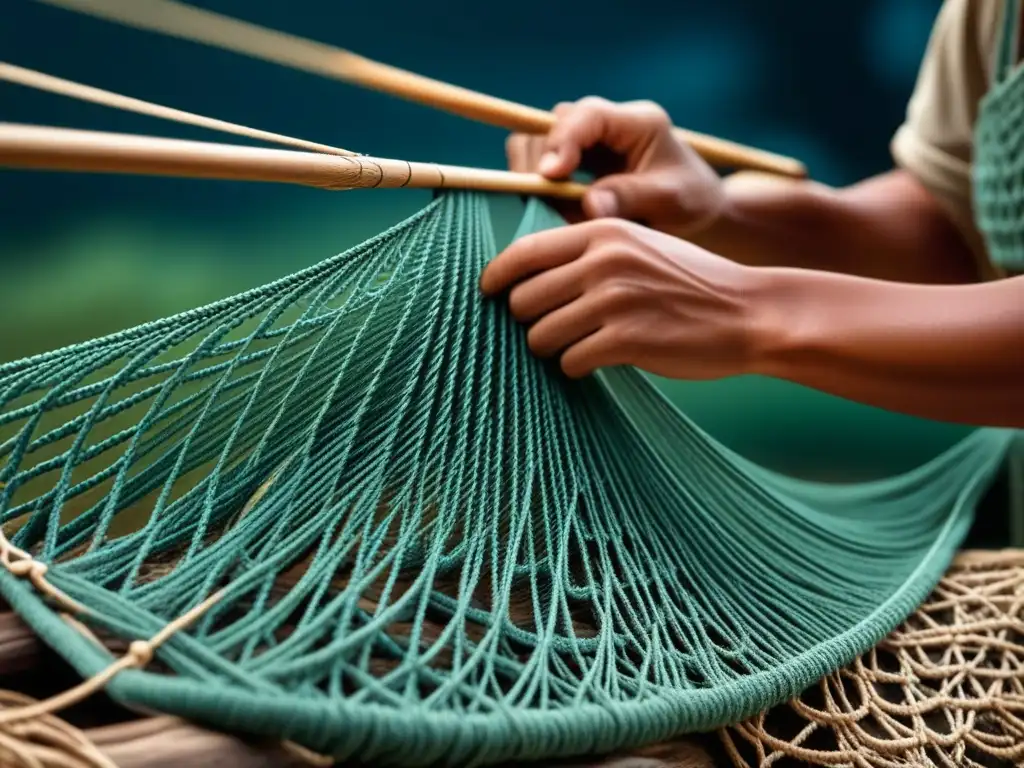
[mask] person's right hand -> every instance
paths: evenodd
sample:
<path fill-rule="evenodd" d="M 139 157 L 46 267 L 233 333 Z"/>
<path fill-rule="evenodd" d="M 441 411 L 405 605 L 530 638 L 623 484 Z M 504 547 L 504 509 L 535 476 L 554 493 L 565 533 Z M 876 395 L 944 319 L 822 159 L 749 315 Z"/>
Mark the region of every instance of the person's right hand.
<path fill-rule="evenodd" d="M 628 219 L 679 237 L 688 237 L 702 232 L 715 222 L 724 208 L 725 196 L 720 177 L 692 148 L 676 139 L 667 113 L 656 104 L 644 101 L 616 103 L 589 96 L 575 103 L 558 104 L 554 109 L 556 124 L 547 135 L 535 136 L 514 134 L 509 137 L 506 147 L 510 171 L 539 173 L 553 180 L 564 180 L 577 170 L 587 170 L 599 175 L 583 199 L 581 208 L 559 208 L 570 221 L 603 218 Z M 601 153 L 613 156 L 615 161 L 612 173 L 601 167 L 589 167 L 586 157 Z"/>

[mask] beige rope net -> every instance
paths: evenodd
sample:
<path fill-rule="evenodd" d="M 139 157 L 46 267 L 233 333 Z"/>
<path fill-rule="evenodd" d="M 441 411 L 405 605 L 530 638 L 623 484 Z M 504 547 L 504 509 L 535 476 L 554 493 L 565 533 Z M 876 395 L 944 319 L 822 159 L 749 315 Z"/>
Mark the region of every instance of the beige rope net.
<path fill-rule="evenodd" d="M 924 605 L 876 648 L 785 707 L 777 708 L 722 733 L 723 741 L 737 766 L 776 766 L 793 759 L 820 765 L 883 768 L 902 766 L 1008 766 L 1024 764 L 1024 550 L 1000 552 L 963 553 Z"/>

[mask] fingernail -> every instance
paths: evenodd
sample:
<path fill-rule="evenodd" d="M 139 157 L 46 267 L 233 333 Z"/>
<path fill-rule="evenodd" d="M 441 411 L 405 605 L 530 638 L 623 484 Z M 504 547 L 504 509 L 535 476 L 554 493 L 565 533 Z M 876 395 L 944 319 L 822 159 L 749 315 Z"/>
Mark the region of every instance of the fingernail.
<path fill-rule="evenodd" d="M 544 154 L 540 159 L 538 165 L 538 171 L 543 175 L 551 175 L 557 172 L 559 168 L 559 158 L 557 152 L 549 151 Z"/>
<path fill-rule="evenodd" d="M 591 215 L 595 218 L 612 217 L 616 215 L 617 207 L 617 201 L 614 193 L 606 189 L 594 189 L 589 192 L 587 201 L 591 210 Z"/>

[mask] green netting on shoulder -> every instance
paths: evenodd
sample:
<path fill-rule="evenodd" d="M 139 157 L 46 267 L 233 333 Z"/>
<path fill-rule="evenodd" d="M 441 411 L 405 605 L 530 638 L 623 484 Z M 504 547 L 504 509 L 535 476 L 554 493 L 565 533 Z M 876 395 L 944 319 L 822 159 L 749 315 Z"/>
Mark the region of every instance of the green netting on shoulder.
<path fill-rule="evenodd" d="M 476 282 L 497 249 L 485 197 L 444 194 L 406 221 L 337 257 L 258 290 L 101 339 L 0 366 L 0 505 L 12 544 L 48 566 L 47 581 L 82 606 L 90 638 L 41 598 L 24 569 L 0 569 L 1 594 L 81 675 L 92 676 L 112 663 L 111 650 L 152 635 L 217 592 L 221 598 L 192 625 L 169 638 L 146 668 L 120 671 L 107 688 L 118 701 L 242 733 L 292 740 L 318 752 L 387 764 L 483 763 L 611 750 L 735 722 L 789 698 L 874 645 L 922 601 L 946 568 L 971 521 L 973 506 L 1003 459 L 1011 434 L 980 430 L 908 475 L 853 486 L 800 482 L 758 467 L 715 442 L 635 369 L 611 369 L 577 382 L 532 355 L 503 302 L 482 299 Z M 527 208 L 520 235 L 562 222 L 535 200 Z"/>
<path fill-rule="evenodd" d="M 979 230 L 984 236 L 988 256 L 993 264 L 1013 272 L 1024 272 L 1024 71 L 1018 59 L 1019 50 L 1020 0 L 1003 0 L 1001 31 L 997 39 L 992 86 L 980 102 L 974 133 L 971 169 L 972 177 L 972 202 L 975 220 Z"/>

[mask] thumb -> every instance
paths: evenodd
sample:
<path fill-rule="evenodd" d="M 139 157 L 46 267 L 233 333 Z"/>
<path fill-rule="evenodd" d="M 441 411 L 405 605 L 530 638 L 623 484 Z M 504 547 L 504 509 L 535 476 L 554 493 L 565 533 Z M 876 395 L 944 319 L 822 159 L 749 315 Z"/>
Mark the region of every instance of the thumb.
<path fill-rule="evenodd" d="M 591 185 L 582 200 L 583 209 L 588 218 L 616 218 L 633 219 L 646 217 L 653 201 L 652 191 L 637 174 L 617 174 L 602 178 Z"/>
<path fill-rule="evenodd" d="M 681 224 L 698 216 L 705 209 L 709 193 L 703 190 L 700 185 L 691 185 L 691 193 L 686 193 L 687 185 L 681 178 L 682 172 L 674 167 L 643 172 L 616 174 L 604 177 L 593 183 L 584 196 L 582 202 L 583 211 L 588 218 L 620 218 L 650 225 L 654 222 L 669 222 Z"/>

